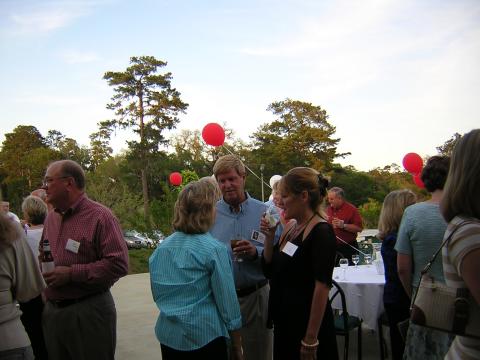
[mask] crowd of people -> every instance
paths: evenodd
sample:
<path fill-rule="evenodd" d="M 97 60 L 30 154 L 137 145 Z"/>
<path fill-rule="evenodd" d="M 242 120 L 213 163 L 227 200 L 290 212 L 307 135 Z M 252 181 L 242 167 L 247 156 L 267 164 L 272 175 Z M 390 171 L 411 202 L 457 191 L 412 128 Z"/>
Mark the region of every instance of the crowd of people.
<path fill-rule="evenodd" d="M 236 155 L 219 157 L 213 168 L 213 176 L 191 182 L 182 188 L 174 207 L 173 231 L 148 259 L 152 296 L 159 309 L 159 315 L 154 329 L 164 360 L 189 359 L 281 360 L 338 359 L 333 313 L 329 298 L 334 268 L 341 257 L 349 259 L 358 252 L 357 235 L 362 229 L 362 220 L 357 208 L 348 202 L 344 189 L 329 186 L 328 180 L 314 169 L 303 167 L 293 168 L 272 185 L 272 199 L 265 203 L 251 197 L 245 189 L 246 167 Z M 110 288 L 117 280 L 128 273 L 128 252 L 118 221 L 109 209 L 89 199 L 85 192 L 85 176 L 81 167 L 73 161 L 61 160 L 50 164 L 46 171 L 43 186 L 24 199 L 22 208 L 25 227 L 11 211 L 7 202 L 0 203 L 0 359 L 114 359 L 116 343 L 116 311 Z M 420 272 L 446 238 L 442 259 L 431 266 L 428 276 L 455 288 L 467 290 L 480 310 L 480 130 L 473 130 L 459 139 L 451 158 L 443 156 L 430 157 L 420 176 L 431 197 L 419 204 L 414 193 L 404 189 L 396 190 L 385 196 L 378 225 L 385 273 L 384 305 L 389 324 L 393 359 L 480 359 L 480 340 L 409 323 L 411 301 L 419 285 Z M 53 257 L 55 268 L 41 271 L 47 254 Z M 410 324 L 405 335 L 399 330 L 405 323 Z"/>

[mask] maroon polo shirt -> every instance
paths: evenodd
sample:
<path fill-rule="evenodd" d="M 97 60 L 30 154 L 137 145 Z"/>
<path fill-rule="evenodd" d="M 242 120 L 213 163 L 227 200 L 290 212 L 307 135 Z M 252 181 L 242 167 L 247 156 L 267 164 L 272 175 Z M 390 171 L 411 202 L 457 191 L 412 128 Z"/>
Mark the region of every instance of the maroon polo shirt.
<path fill-rule="evenodd" d="M 48 239 L 56 266 L 70 266 L 72 270 L 71 282 L 61 287 L 47 287 L 45 292 L 47 299 L 52 300 L 75 299 L 107 290 L 121 277 L 128 273 L 128 250 L 118 221 L 109 209 L 104 206 L 89 199 L 86 195 L 82 195 L 77 202 L 66 211 L 63 215 L 56 211 L 49 212 L 45 221 L 42 239 Z M 77 254 L 66 249 L 68 238 L 81 243 Z"/>
<path fill-rule="evenodd" d="M 338 209 L 333 208 L 332 206 L 328 206 L 327 210 L 328 220 L 329 223 L 332 223 L 333 218 L 337 218 L 344 221 L 345 224 L 354 224 L 362 228 L 362 219 L 359 213 L 357 208 L 352 204 L 345 201 Z M 339 238 L 348 243 L 351 244 L 355 243 L 357 235 L 357 233 L 353 233 L 339 228 L 334 228 L 335 235 Z M 337 239 L 337 245 L 345 245 Z"/>

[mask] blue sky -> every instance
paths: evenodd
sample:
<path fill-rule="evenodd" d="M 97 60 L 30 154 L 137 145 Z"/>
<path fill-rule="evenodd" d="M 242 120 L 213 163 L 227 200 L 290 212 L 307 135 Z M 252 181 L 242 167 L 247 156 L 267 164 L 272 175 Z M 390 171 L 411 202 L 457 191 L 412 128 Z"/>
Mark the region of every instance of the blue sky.
<path fill-rule="evenodd" d="M 190 105 L 177 129 L 200 129 L 208 122 L 224 122 L 245 140 L 262 124 L 274 119 L 266 109 L 271 102 L 289 98 L 310 102 L 326 109 L 340 139 L 339 151 L 353 153 L 340 163 L 364 170 L 400 162 L 407 152 L 416 152 L 423 156 L 436 154 L 435 147 L 442 144 L 456 132 L 463 133 L 480 126 L 478 110 L 480 77 L 480 0 L 442 1 L 387 0 L 339 1 L 304 0 L 216 1 L 93 0 L 89 1 L 1 0 L 0 5 L 0 124 L 0 141 L 19 124 L 35 125 L 45 136 L 49 129 L 56 129 L 88 146 L 88 135 L 97 129 L 96 123 L 114 116 L 105 108 L 113 91 L 101 77 L 107 71 L 123 71 L 131 56 L 150 55 L 169 63 L 165 69 L 173 73 L 173 85 L 182 93 L 182 99 Z M 131 134 L 119 131 L 111 143 L 117 152 L 121 149 Z"/>

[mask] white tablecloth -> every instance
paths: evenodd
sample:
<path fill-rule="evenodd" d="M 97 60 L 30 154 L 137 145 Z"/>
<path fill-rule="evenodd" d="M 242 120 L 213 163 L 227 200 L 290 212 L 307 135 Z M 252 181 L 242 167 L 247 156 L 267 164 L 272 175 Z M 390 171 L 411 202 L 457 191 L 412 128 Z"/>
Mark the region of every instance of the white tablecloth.
<path fill-rule="evenodd" d="M 360 265 L 356 268 L 350 265 L 346 270 L 346 279 L 342 280 L 342 269 L 337 266 L 334 270 L 333 278 L 341 287 L 345 294 L 348 314 L 362 318 L 365 326 L 373 330 L 377 330 L 377 320 L 384 310 L 383 303 L 383 292 L 385 281 L 384 275 L 378 275 L 375 265 Z M 339 294 L 332 303 L 332 308 L 337 309 L 341 309 L 341 303 Z"/>

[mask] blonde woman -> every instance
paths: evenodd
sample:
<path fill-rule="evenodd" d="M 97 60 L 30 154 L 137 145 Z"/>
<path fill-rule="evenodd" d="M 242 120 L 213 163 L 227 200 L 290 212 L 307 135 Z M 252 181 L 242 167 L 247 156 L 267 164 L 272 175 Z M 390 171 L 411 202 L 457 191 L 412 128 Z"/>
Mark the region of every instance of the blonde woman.
<path fill-rule="evenodd" d="M 383 297 L 384 307 L 389 321 L 392 356 L 394 360 L 402 359 L 405 345 L 404 341 L 398 329 L 397 324 L 409 318 L 409 314 L 410 300 L 403 287 L 398 276 L 397 269 L 397 253 L 394 248 L 396 243 L 397 235 L 400 224 L 405 208 L 416 202 L 416 195 L 409 189 L 391 191 L 385 198 L 381 210 L 378 227 L 379 231 L 378 237 L 382 240 L 382 245 L 381 250 L 385 271 L 385 285 Z"/>
<path fill-rule="evenodd" d="M 39 197 L 30 195 L 31 196 L 26 197 L 22 203 L 22 210 L 25 222 L 28 226 L 27 231 L 27 239 L 28 243 L 34 254 L 36 258 L 38 258 L 39 252 L 39 244 L 43 230 L 43 224 L 48 212 L 47 206 L 45 202 Z"/>
<path fill-rule="evenodd" d="M 458 141 L 452 154 L 451 165 L 444 191 L 444 196 L 441 202 L 441 211 L 445 219 L 449 223 L 444 238 L 448 238 L 453 230 L 457 229 L 447 245 L 443 247 L 443 267 L 447 285 L 456 288 L 467 288 L 478 306 L 476 311 L 480 311 L 480 183 L 480 128 L 466 134 Z M 466 360 L 480 359 L 480 340 L 457 336 L 444 359 L 459 359 Z M 475 325 L 480 327 L 480 323 Z"/>
<path fill-rule="evenodd" d="M 266 237 L 262 259 L 265 274 L 270 280 L 269 316 L 274 326 L 274 359 L 296 360 L 325 359 L 337 359 L 338 357 L 332 310 L 328 299 L 335 259 L 335 236 L 332 226 L 327 222 L 323 207 L 328 181 L 312 168 L 299 167 L 290 170 L 280 181 L 279 190 L 281 195 L 280 204 L 284 209 L 286 218 L 297 220 L 287 223 L 277 244 L 273 244 L 275 228 L 270 228 L 269 222 L 263 217 L 261 221 L 261 228 Z"/>
<path fill-rule="evenodd" d="M 149 264 L 152 294 L 160 312 L 155 328 L 155 332 L 162 348 L 162 360 L 179 359 L 228 359 L 227 340 L 230 334 L 232 341 L 230 351 L 231 360 L 243 359 L 240 337 L 238 331 L 242 325 L 240 310 L 235 290 L 229 254 L 226 246 L 211 236 L 208 231 L 215 219 L 215 205 L 219 196 L 218 187 L 209 180 L 200 180 L 188 184 L 181 191 L 175 204 L 173 224 L 175 232 L 164 240 L 149 259 Z"/>
<path fill-rule="evenodd" d="M 11 220 L 0 211 L 0 340 L 0 359 L 22 359 L 29 360 L 34 358 L 30 340 L 20 319 L 21 312 L 17 305 L 18 301 L 26 302 L 38 296 L 45 289 L 45 284 L 35 259 L 25 240 L 25 234 L 19 223 Z"/>

